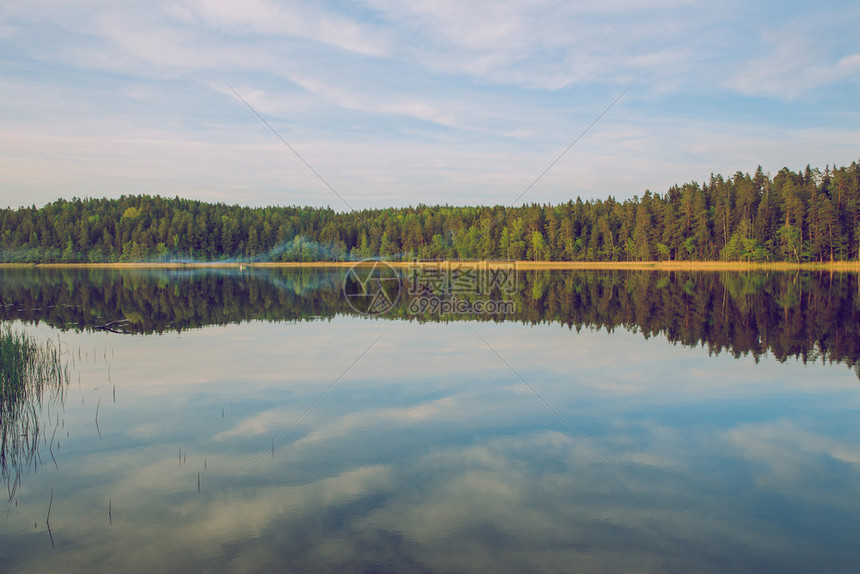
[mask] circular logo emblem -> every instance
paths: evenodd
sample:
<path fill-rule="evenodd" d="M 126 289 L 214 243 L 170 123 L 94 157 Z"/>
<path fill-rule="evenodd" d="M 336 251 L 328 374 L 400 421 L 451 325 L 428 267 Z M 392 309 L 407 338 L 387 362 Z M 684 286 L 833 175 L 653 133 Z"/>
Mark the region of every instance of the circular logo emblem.
<path fill-rule="evenodd" d="M 346 299 L 353 310 L 360 314 L 371 316 L 383 314 L 391 309 L 399 301 L 401 286 L 400 278 L 396 269 L 382 261 L 368 259 L 358 262 L 349 269 L 344 279 L 343 291 Z"/>

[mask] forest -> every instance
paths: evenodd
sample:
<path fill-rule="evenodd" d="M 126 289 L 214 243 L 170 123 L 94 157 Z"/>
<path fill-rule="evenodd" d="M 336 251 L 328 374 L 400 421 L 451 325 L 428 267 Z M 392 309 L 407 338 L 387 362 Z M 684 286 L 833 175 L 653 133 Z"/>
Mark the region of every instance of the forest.
<path fill-rule="evenodd" d="M 712 174 L 707 182 L 675 185 L 662 194 L 649 192 L 620 202 L 613 198 L 569 201 L 560 205 L 484 206 L 477 207 L 440 205 L 339 212 L 327 207 L 247 207 L 149 195 L 58 200 L 44 206 L 0 209 L 0 261 L 11 263 L 62 263 L 263 261 L 284 262 L 346 261 L 373 258 L 396 260 L 493 259 L 543 261 L 676 261 L 815 262 L 857 260 L 860 256 L 860 166 L 854 161 L 849 167 L 810 168 L 795 172 L 785 167 L 771 177 L 759 166 L 752 176 L 739 171 L 730 177 Z"/>

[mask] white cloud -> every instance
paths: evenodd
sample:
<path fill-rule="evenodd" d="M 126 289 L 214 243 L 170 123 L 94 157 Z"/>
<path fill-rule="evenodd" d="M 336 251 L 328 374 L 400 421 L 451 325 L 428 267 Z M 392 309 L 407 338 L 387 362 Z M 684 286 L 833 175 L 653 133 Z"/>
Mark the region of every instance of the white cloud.
<path fill-rule="evenodd" d="M 837 64 L 837 68 L 841 70 L 845 70 L 853 72 L 857 72 L 860 68 L 860 54 L 854 54 L 847 56 L 843 57 L 839 60 Z"/>
<path fill-rule="evenodd" d="M 434 70 L 466 74 L 497 82 L 519 84 L 535 87 L 556 89 L 577 81 L 590 81 L 630 69 L 628 61 L 620 57 L 631 42 L 640 41 L 644 35 L 659 32 L 641 20 L 642 10 L 620 16 L 620 20 L 628 25 L 623 34 L 610 34 L 608 23 L 599 21 L 604 15 L 571 3 L 543 2 L 455 2 L 451 1 L 404 3 L 385 0 L 372 0 L 367 3 L 398 25 L 404 56 Z"/>
<path fill-rule="evenodd" d="M 525 199 L 557 202 L 576 197 L 632 196 L 719 171 L 751 170 L 757 165 L 851 162 L 856 156 L 857 117 L 852 106 L 816 107 L 814 101 L 841 94 L 845 103 L 856 89 L 860 57 L 843 32 L 856 8 L 823 6 L 820 15 L 788 14 L 770 5 L 712 4 L 669 0 L 657 4 L 621 0 L 607 4 L 550 1 L 456 2 L 369 0 L 342 8 L 301 2 L 194 0 L 171 2 L 9 2 L 0 18 L 0 43 L 7 66 L 0 98 L 0 127 L 7 136 L 0 145 L 0 204 L 50 201 L 59 196 L 154 192 L 247 203 L 303 203 L 341 206 L 290 154 L 220 81 L 225 78 L 352 203 L 360 207 L 425 203 L 499 203 L 515 198 L 634 77 L 641 81 Z M 803 118 L 787 107 L 783 117 L 733 119 L 733 109 L 747 104 L 749 95 L 769 97 L 774 102 L 808 100 Z"/>
<path fill-rule="evenodd" d="M 813 96 L 823 87 L 842 80 L 851 80 L 855 86 L 860 78 L 860 54 L 845 53 L 845 49 L 856 50 L 856 45 L 847 40 L 854 36 L 854 24 L 860 16 L 860 8 L 853 6 L 823 7 L 810 14 L 806 14 L 774 27 L 765 27 L 760 34 L 761 50 L 728 79 L 728 86 L 744 94 L 787 100 Z"/>
<path fill-rule="evenodd" d="M 384 30 L 357 21 L 345 15 L 322 9 L 317 5 L 296 1 L 278 3 L 265 0 L 247 0 L 240 2 L 225 0 L 189 0 L 184 3 L 168 5 L 167 12 L 192 25 L 202 21 L 220 32 L 250 34 L 258 33 L 276 37 L 290 36 L 307 39 L 340 48 L 344 50 L 370 56 L 383 56 L 389 52 Z"/>

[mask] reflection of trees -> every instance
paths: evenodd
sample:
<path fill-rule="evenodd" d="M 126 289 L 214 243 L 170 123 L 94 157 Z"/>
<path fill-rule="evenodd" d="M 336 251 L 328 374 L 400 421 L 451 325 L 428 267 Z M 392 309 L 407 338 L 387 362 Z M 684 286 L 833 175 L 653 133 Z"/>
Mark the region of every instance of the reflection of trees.
<path fill-rule="evenodd" d="M 527 323 L 557 323 L 573 328 L 629 329 L 649 337 L 659 335 L 686 346 L 707 346 L 710 351 L 758 356 L 768 351 L 781 361 L 793 356 L 804 361 L 822 359 L 856 366 L 860 357 L 860 294 L 857 274 L 808 272 L 786 273 L 738 272 L 559 271 L 531 271 L 519 273 L 517 289 L 511 297 L 518 311 L 513 315 L 487 315 L 465 318 L 496 321 L 511 320 Z M 128 333 L 151 333 L 252 320 L 309 320 L 354 313 L 343 295 L 344 269 L 290 269 L 212 270 L 40 270 L 34 269 L 0 270 L 0 318 L 42 322 L 65 329 L 105 329 Z M 414 315 L 409 312 L 411 297 L 404 291 L 397 305 L 383 317 L 423 321 L 456 320 L 464 316 Z M 463 299 L 503 299 L 496 287 L 489 295 L 459 296 Z"/>
<path fill-rule="evenodd" d="M 10 502 L 20 484 L 21 476 L 41 463 L 38 447 L 40 441 L 47 442 L 41 419 L 43 406 L 48 408 L 45 420 L 50 423 L 50 408 L 61 404 L 65 387 L 69 377 L 67 366 L 61 359 L 61 353 L 57 345 L 50 340 L 44 345 L 39 345 L 34 338 L 11 329 L 10 325 L 2 325 L 0 329 L 0 475 L 6 484 Z M 53 439 L 52 435 L 49 450 L 52 456 Z"/>
<path fill-rule="evenodd" d="M 713 353 L 725 351 L 737 356 L 749 353 L 756 357 L 769 350 L 781 362 L 794 355 L 805 361 L 818 359 L 842 362 L 854 367 L 860 355 L 860 332 L 857 321 L 860 316 L 860 297 L 856 275 L 815 273 L 781 274 L 750 273 L 556 272 L 552 287 L 541 301 L 521 300 L 519 309 L 525 320 L 536 322 L 558 322 L 579 329 L 583 327 L 612 329 L 620 326 L 649 336 L 662 335 L 672 342 L 690 346 L 706 345 Z M 529 273 L 522 278 L 529 283 Z"/>
<path fill-rule="evenodd" d="M 340 275 L 304 269 L 277 270 L 273 272 L 256 270 L 123 270 L 78 269 L 60 270 L 0 270 L 0 318 L 37 322 L 42 321 L 63 329 L 100 329 L 128 333 L 157 333 L 171 330 L 178 331 L 214 324 L 228 324 L 251 319 L 276 321 L 308 319 L 321 316 L 331 317 L 337 312 L 348 312 L 348 306 L 342 299 Z"/>

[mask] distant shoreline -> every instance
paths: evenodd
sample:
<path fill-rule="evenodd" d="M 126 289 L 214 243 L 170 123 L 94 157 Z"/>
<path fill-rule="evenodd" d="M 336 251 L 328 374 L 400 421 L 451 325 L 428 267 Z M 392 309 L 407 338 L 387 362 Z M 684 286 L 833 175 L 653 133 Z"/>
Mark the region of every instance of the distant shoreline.
<path fill-rule="evenodd" d="M 786 271 L 801 270 L 805 271 L 860 272 L 860 262 L 788 263 L 790 262 L 756 263 L 708 261 L 661 261 L 639 262 L 586 262 L 475 260 L 451 260 L 447 261 L 398 261 L 384 262 L 393 267 L 428 266 L 446 265 L 466 267 L 480 265 L 492 267 L 515 267 L 520 270 L 644 270 L 667 271 Z M 145 262 L 125 263 L 0 263 L 0 269 L 27 268 L 63 269 L 68 268 L 99 269 L 131 269 L 148 268 L 157 269 L 212 268 L 348 268 L 357 265 L 373 265 L 376 261 L 356 262 L 264 262 L 244 263 L 240 262 L 150 263 Z"/>

